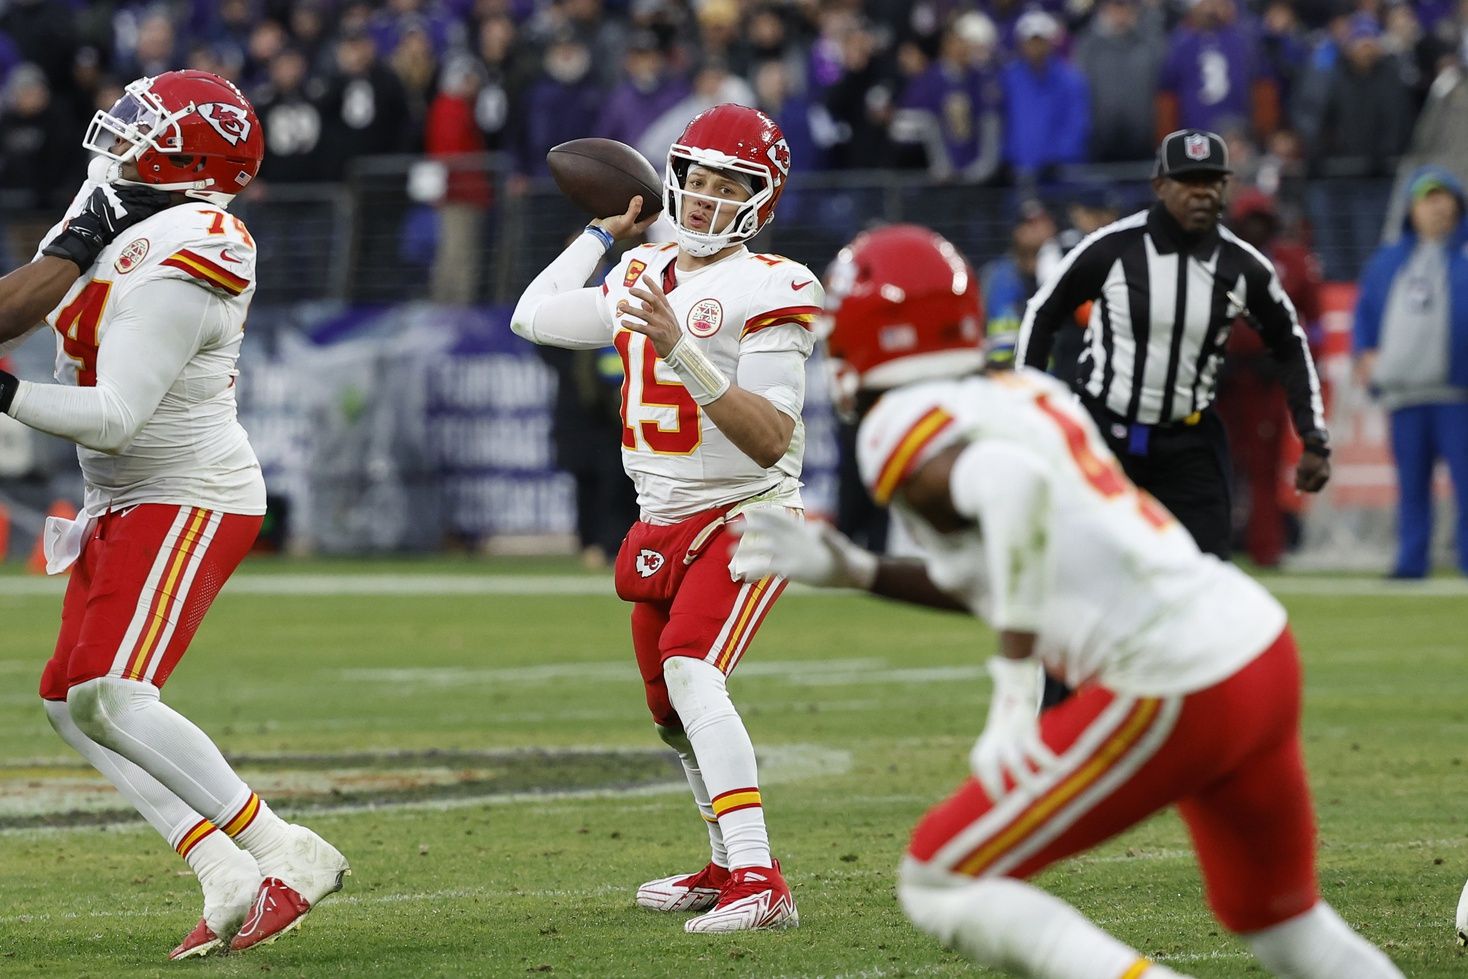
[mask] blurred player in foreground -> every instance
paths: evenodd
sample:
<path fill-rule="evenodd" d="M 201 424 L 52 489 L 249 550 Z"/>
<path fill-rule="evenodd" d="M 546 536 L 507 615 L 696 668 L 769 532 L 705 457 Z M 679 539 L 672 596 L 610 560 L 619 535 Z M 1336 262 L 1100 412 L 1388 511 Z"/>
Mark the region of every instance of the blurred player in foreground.
<path fill-rule="evenodd" d="M 890 598 L 980 615 L 999 633 L 1000 651 L 989 663 L 995 689 L 986 726 L 969 757 L 973 775 L 919 823 L 900 870 L 899 897 L 913 923 L 981 964 L 1048 979 L 1154 979 L 1177 975 L 1104 932 L 1067 904 L 1022 881 L 1175 803 L 1191 832 L 1213 912 L 1275 975 L 1313 979 L 1360 979 L 1401 975 L 1383 954 L 1351 930 L 1319 896 L 1314 865 L 1315 828 L 1299 741 L 1301 669 L 1283 608 L 1236 568 L 1204 555 L 1168 511 L 1128 481 L 1089 417 L 1062 383 L 1030 369 L 987 373 L 980 369 L 978 310 L 972 272 L 950 244 L 926 229 L 898 226 L 863 235 L 842 252 L 827 279 L 835 313 L 829 349 L 855 381 L 864 415 L 857 442 L 863 479 L 877 502 L 890 506 L 924 552 L 920 562 L 881 558 L 857 548 L 829 527 L 801 523 L 774 512 L 751 514 L 734 560 L 735 572 L 756 580 L 774 573 L 816 586 L 859 587 Z M 1078 691 L 1067 702 L 1037 716 L 1043 666 Z"/>
<path fill-rule="evenodd" d="M 818 277 L 797 262 L 750 252 L 745 245 L 770 221 L 789 175 L 790 151 L 778 127 L 763 112 L 725 103 L 696 116 L 668 152 L 664 201 L 678 241 L 630 248 L 598 289 L 583 286 L 614 240 L 638 235 L 652 220 L 637 224 L 642 198 L 633 198 L 625 214 L 597 220 L 529 285 L 513 313 L 513 331 L 537 343 L 574 348 L 615 346 L 625 363 L 621 438 L 624 467 L 636 485 L 641 516 L 622 544 L 614 572 L 619 596 L 632 603 L 632 637 L 650 711 L 661 738 L 678 753 L 710 837 L 712 857 L 705 869 L 647 882 L 637 892 L 638 905 L 657 911 L 708 911 L 684 924 L 696 933 L 793 926 L 798 920 L 793 898 L 770 851 L 752 743 L 725 685 L 786 582 L 777 576 L 737 583 L 728 569 L 727 524 L 756 507 L 800 510 L 805 361 L 814 344 L 811 326 L 824 301 Z"/>
<path fill-rule="evenodd" d="M 203 71 L 176 71 L 131 82 L 113 109 L 96 113 L 82 144 L 95 154 L 89 178 L 32 263 L 0 279 L 0 348 L 48 325 L 57 335 L 56 384 L 31 383 L 0 371 L 0 409 L 30 427 L 76 442 L 86 485 L 84 509 L 75 522 L 47 521 L 45 544 L 50 574 L 71 568 L 57 644 L 40 682 L 47 715 L 59 734 L 113 784 L 189 863 L 204 889 L 203 919 L 169 957 L 182 958 L 269 941 L 289 930 L 350 871 L 342 855 L 309 829 L 284 822 L 236 775 L 207 734 L 160 701 L 160 693 L 214 599 L 256 537 L 266 505 L 260 466 L 236 417 L 235 366 L 254 284 L 255 246 L 244 224 L 225 209 L 259 169 L 265 146 L 255 111 L 231 83 Z"/>

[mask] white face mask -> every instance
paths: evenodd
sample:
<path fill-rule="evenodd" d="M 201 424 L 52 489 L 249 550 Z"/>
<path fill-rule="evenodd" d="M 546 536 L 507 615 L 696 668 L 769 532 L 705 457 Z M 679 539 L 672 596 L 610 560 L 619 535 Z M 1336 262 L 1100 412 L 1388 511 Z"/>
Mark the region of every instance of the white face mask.
<path fill-rule="evenodd" d="M 110 183 L 115 177 L 116 165 L 114 161 L 99 155 L 93 155 L 88 164 L 87 173 L 87 179 L 91 182 L 99 184 Z"/>

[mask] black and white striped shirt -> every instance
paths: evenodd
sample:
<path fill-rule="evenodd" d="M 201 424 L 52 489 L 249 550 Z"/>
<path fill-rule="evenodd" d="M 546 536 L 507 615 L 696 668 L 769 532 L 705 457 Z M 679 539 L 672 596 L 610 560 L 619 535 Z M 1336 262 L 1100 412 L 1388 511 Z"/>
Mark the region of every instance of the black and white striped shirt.
<path fill-rule="evenodd" d="M 1280 366 L 1297 432 L 1325 431 L 1319 380 L 1304 331 L 1270 261 L 1224 227 L 1202 235 L 1187 235 L 1160 203 L 1096 231 L 1074 248 L 1029 302 L 1018 339 L 1017 363 L 1045 369 L 1055 333 L 1084 302 L 1093 301 L 1087 328 L 1087 347 L 1081 356 L 1076 385 L 1090 399 L 1130 423 L 1155 424 L 1179 421 L 1207 407 L 1214 399 L 1219 371 L 1232 322 L 1246 310 Z"/>

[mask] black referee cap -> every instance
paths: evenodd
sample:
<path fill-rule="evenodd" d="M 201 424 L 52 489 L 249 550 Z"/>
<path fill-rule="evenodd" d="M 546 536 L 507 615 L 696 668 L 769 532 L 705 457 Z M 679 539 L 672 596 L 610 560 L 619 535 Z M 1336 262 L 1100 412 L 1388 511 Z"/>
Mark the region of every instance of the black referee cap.
<path fill-rule="evenodd" d="M 1188 129 L 1173 132 L 1164 137 L 1158 149 L 1154 176 L 1171 177 L 1183 174 L 1203 172 L 1222 174 L 1232 173 L 1229 163 L 1227 147 L 1221 136 L 1208 131 Z"/>

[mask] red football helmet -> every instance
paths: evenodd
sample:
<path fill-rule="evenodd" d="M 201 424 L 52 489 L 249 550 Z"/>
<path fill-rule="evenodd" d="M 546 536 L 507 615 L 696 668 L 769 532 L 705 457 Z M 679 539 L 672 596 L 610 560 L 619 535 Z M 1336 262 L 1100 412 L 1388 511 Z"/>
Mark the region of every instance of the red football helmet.
<path fill-rule="evenodd" d="M 827 352 L 833 360 L 840 395 L 851 396 L 855 389 L 884 389 L 929 378 L 961 376 L 983 366 L 983 314 L 977 279 L 971 266 L 950 242 L 931 230 L 915 225 L 893 225 L 861 234 L 840 252 L 827 272 Z"/>
<path fill-rule="evenodd" d="M 263 131 L 252 105 L 230 81 L 201 70 L 180 70 L 134 81 L 125 86 L 125 94 L 109 111 L 97 110 L 84 138 L 83 146 L 112 162 L 105 175 L 110 182 L 131 182 L 120 179 L 120 167 L 130 161 L 136 162 L 139 183 L 188 195 L 224 206 L 257 175 L 264 153 Z"/>
<path fill-rule="evenodd" d="M 670 146 L 664 178 L 666 211 L 675 225 L 680 246 L 693 255 L 710 255 L 732 244 L 753 238 L 771 219 L 790 172 L 791 156 L 789 147 L 778 125 L 760 110 L 726 102 L 699 113 L 688 125 L 679 139 Z M 691 165 L 741 174 L 751 180 L 752 197 L 738 205 L 733 218 L 723 233 L 699 232 L 684 226 L 680 207 L 687 197 L 726 207 L 731 203 L 683 189 Z"/>

